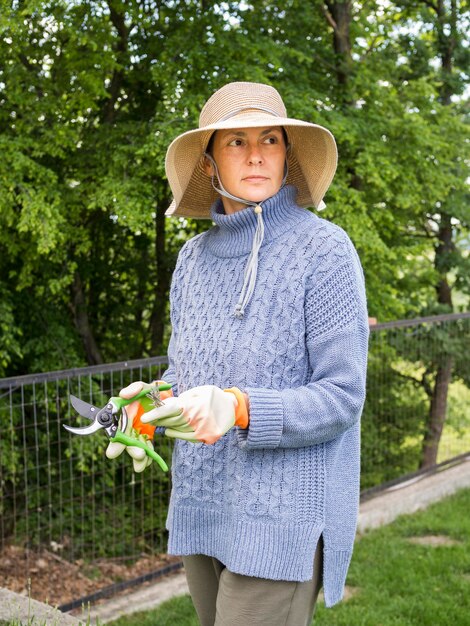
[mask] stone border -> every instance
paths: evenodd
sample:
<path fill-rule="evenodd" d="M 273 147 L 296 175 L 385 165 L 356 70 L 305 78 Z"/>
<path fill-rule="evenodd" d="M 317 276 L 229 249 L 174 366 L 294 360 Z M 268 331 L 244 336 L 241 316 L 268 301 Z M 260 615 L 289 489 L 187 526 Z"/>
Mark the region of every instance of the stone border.
<path fill-rule="evenodd" d="M 55 608 L 25 596 L 0 587 L 0 621 L 12 621 L 19 624 L 27 624 L 33 626 L 77 626 L 85 623 L 70 615 L 62 613 Z"/>

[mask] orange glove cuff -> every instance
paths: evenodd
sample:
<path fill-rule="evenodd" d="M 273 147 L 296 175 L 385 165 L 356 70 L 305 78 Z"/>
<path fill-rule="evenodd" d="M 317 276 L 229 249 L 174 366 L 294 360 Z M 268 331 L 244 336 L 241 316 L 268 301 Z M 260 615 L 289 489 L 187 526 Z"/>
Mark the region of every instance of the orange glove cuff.
<path fill-rule="evenodd" d="M 231 387 L 233 388 L 224 389 L 225 392 L 229 392 L 234 394 L 237 400 L 237 406 L 235 412 L 235 425 L 245 429 L 249 426 L 249 416 L 248 409 L 244 394 L 237 387 Z"/>
<path fill-rule="evenodd" d="M 153 440 L 156 427 L 150 424 L 146 424 L 142 423 L 140 418 L 144 413 L 144 407 L 139 403 L 139 407 L 133 421 L 133 426 L 140 434 L 144 434 L 148 436 L 152 440 Z M 163 400 L 173 396 L 172 388 L 164 391 L 160 391 L 160 399 Z M 163 383 L 166 381 L 155 381 L 158 383 Z"/>
<path fill-rule="evenodd" d="M 150 424 L 146 424 L 142 423 L 140 418 L 144 413 L 144 407 L 139 404 L 139 407 L 133 421 L 133 426 L 139 434 L 144 434 L 148 436 L 152 440 L 153 440 L 156 427 Z"/>

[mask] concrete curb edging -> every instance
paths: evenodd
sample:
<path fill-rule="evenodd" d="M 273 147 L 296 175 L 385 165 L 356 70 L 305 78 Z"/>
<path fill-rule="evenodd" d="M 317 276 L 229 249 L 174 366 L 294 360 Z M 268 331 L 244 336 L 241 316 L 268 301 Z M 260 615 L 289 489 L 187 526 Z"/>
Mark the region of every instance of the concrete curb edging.
<path fill-rule="evenodd" d="M 47 623 L 47 626 L 72 626 L 82 624 L 80 620 L 69 614 L 62 613 L 55 608 L 4 588 L 0 588 L 0 620 L 9 621 L 40 626 Z"/>
<path fill-rule="evenodd" d="M 389 488 L 361 504 L 359 514 L 357 530 L 359 534 L 371 529 L 390 523 L 403 514 L 410 514 L 423 509 L 445 497 L 451 495 L 460 489 L 470 487 L 470 455 L 458 464 L 442 471 L 428 475 L 418 476 Z"/>

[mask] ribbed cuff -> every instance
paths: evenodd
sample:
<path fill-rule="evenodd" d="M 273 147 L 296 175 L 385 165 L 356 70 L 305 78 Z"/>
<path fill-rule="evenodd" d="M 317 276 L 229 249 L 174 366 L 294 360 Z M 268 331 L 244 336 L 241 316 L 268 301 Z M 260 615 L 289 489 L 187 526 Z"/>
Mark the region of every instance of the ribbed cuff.
<path fill-rule="evenodd" d="M 243 390 L 248 394 L 250 406 L 250 421 L 248 429 L 238 429 L 237 433 L 239 443 L 242 447 L 255 448 L 279 448 L 283 427 L 284 411 L 282 402 L 280 392 L 272 389 L 256 388 L 247 388 Z"/>
<path fill-rule="evenodd" d="M 168 368 L 163 374 L 161 381 L 172 385 L 172 392 L 174 397 L 178 396 L 178 392 L 177 385 L 174 379 L 174 373 L 170 374 L 170 370 Z"/>

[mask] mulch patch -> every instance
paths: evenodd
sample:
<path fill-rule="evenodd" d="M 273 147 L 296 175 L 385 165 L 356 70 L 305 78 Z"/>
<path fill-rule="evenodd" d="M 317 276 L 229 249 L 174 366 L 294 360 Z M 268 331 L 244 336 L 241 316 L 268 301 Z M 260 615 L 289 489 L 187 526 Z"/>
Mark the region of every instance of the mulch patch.
<path fill-rule="evenodd" d="M 0 553 L 0 586 L 53 606 L 61 605 L 86 596 L 115 583 L 134 579 L 160 569 L 180 559 L 166 555 L 143 555 L 133 563 L 119 559 L 99 559 L 91 563 L 86 563 L 80 560 L 69 562 L 58 554 L 45 549 L 35 551 L 25 548 L 11 545 L 5 547 Z"/>

